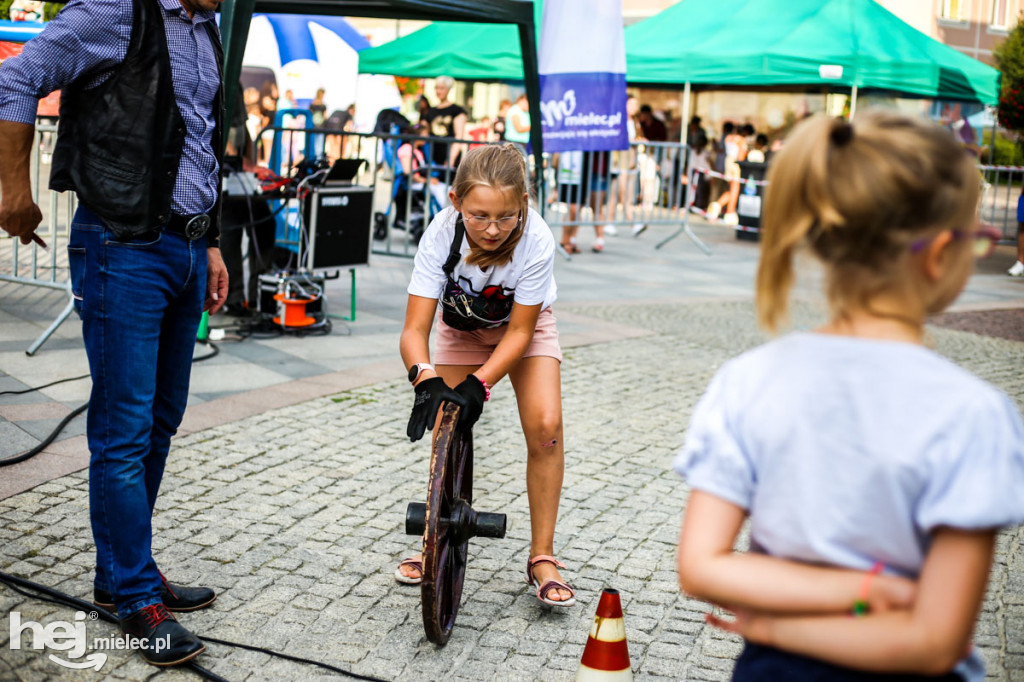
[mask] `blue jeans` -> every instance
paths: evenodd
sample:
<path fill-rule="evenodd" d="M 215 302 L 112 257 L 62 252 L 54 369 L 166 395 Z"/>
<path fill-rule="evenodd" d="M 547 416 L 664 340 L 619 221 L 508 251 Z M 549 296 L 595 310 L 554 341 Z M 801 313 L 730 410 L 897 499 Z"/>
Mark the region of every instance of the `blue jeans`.
<path fill-rule="evenodd" d="M 160 600 L 161 579 L 151 552 L 152 515 L 172 437 L 180 423 L 186 406 L 193 351 L 205 296 L 207 272 L 206 238 L 190 241 L 175 233 L 152 233 L 119 242 L 97 214 L 81 205 L 74 216 L 68 248 L 70 274 L 76 310 L 83 321 L 83 334 L 93 382 L 87 421 L 87 435 L 90 452 L 90 514 L 97 555 L 95 587 L 113 593 L 120 617 L 124 618 Z"/>

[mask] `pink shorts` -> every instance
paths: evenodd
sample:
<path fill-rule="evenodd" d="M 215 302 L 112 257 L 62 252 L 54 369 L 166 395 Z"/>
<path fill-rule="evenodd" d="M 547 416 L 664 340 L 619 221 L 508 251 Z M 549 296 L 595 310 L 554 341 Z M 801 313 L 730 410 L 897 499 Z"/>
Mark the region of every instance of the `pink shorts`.
<path fill-rule="evenodd" d="M 434 364 L 443 365 L 478 366 L 483 365 L 490 357 L 493 351 L 504 335 L 508 325 L 465 332 L 453 329 L 443 322 L 439 313 L 437 317 L 437 331 L 434 350 L 432 357 Z M 562 362 L 562 358 L 555 318 L 550 308 L 545 308 L 539 315 L 535 332 L 530 344 L 522 357 L 547 356 Z"/>

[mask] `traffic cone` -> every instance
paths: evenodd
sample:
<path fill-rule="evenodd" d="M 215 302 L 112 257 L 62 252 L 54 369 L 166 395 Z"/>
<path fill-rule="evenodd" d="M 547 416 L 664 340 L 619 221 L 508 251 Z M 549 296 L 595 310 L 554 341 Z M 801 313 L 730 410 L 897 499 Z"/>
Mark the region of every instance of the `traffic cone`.
<path fill-rule="evenodd" d="M 594 624 L 591 629 L 576 678 L 576 682 L 618 682 L 632 681 L 632 677 L 622 609 L 618 591 L 610 588 L 604 588 L 597 608 Z"/>

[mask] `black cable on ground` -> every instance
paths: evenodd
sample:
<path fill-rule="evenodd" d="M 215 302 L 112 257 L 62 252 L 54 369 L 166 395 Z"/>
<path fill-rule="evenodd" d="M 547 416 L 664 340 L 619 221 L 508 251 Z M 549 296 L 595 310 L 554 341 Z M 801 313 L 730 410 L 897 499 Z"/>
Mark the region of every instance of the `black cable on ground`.
<path fill-rule="evenodd" d="M 13 465 L 27 460 L 45 450 L 74 418 L 86 411 L 89 406 L 87 402 L 66 415 L 50 434 L 36 446 L 26 452 L 6 458 L 0 460 L 0 467 Z M 37 387 L 16 391 L 3 392 L 21 394 L 40 390 L 59 383 L 86 378 L 91 375 L 86 375 L 59 380 Z M 213 358 L 219 354 L 219 348 L 208 340 L 196 342 L 209 346 L 211 350 L 206 354 L 193 359 L 193 363 Z"/>
<path fill-rule="evenodd" d="M 95 611 L 103 620 L 116 624 L 118 620 L 114 614 L 91 603 L 17 576 L 0 572 L 0 582 L 21 595 L 85 611 Z M 380 678 L 363 675 L 321 662 L 287 654 L 261 647 L 228 641 L 217 638 L 197 635 L 204 642 L 239 648 L 266 654 L 282 659 L 314 666 L 352 678 L 369 682 L 389 682 Z M 205 678 L 217 682 L 228 682 L 225 679 L 192 661 L 182 667 L 188 667 Z M 36 591 L 32 593 L 25 590 Z"/>
<path fill-rule="evenodd" d="M 92 374 L 84 374 L 84 375 L 57 380 L 41 386 L 28 388 L 20 390 L 14 390 L 0 391 L 0 395 L 21 395 L 41 390 L 57 384 L 84 379 L 90 377 Z"/>
<path fill-rule="evenodd" d="M 65 427 L 76 417 L 86 411 L 88 407 L 88 402 L 87 402 L 66 415 L 51 433 L 41 442 L 33 448 L 23 453 L 4 459 L 0 459 L 0 467 L 12 465 L 29 459 L 42 451 L 51 444 Z"/>

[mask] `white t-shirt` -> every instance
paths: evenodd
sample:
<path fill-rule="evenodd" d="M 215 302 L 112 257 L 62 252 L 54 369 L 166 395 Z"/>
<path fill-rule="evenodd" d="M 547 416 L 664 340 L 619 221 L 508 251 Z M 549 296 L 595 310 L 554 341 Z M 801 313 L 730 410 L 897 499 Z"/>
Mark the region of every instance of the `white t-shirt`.
<path fill-rule="evenodd" d="M 529 209 L 525 231 L 515 249 L 511 260 L 504 265 L 488 267 L 485 272 L 478 266 L 465 264 L 465 257 L 470 251 L 469 242 L 464 235 L 460 251 L 462 258 L 455 268 L 453 276 L 470 294 L 479 295 L 487 286 L 501 286 L 506 294 L 513 293 L 515 302 L 527 306 L 542 304 L 542 310 L 551 306 L 556 299 L 557 290 L 553 274 L 555 246 L 551 229 L 536 211 Z M 419 243 L 408 293 L 412 295 L 438 299 L 443 295 L 446 279 L 443 267 L 447 259 L 454 236 L 457 213 L 453 207 L 449 206 L 437 214 L 429 224 Z"/>
<path fill-rule="evenodd" d="M 1002 392 L 928 349 L 917 345 L 811 333 L 784 336 L 727 362 L 716 374 L 693 414 L 684 444 L 673 465 L 690 485 L 749 511 L 752 550 L 799 561 L 866 570 L 879 560 L 888 572 L 915 578 L 921 571 L 932 533 L 940 525 L 969 530 L 1011 526 L 1024 522 L 1024 424 L 1014 403 Z M 975 654 L 957 668 L 969 681 L 984 679 L 984 666 Z"/>

